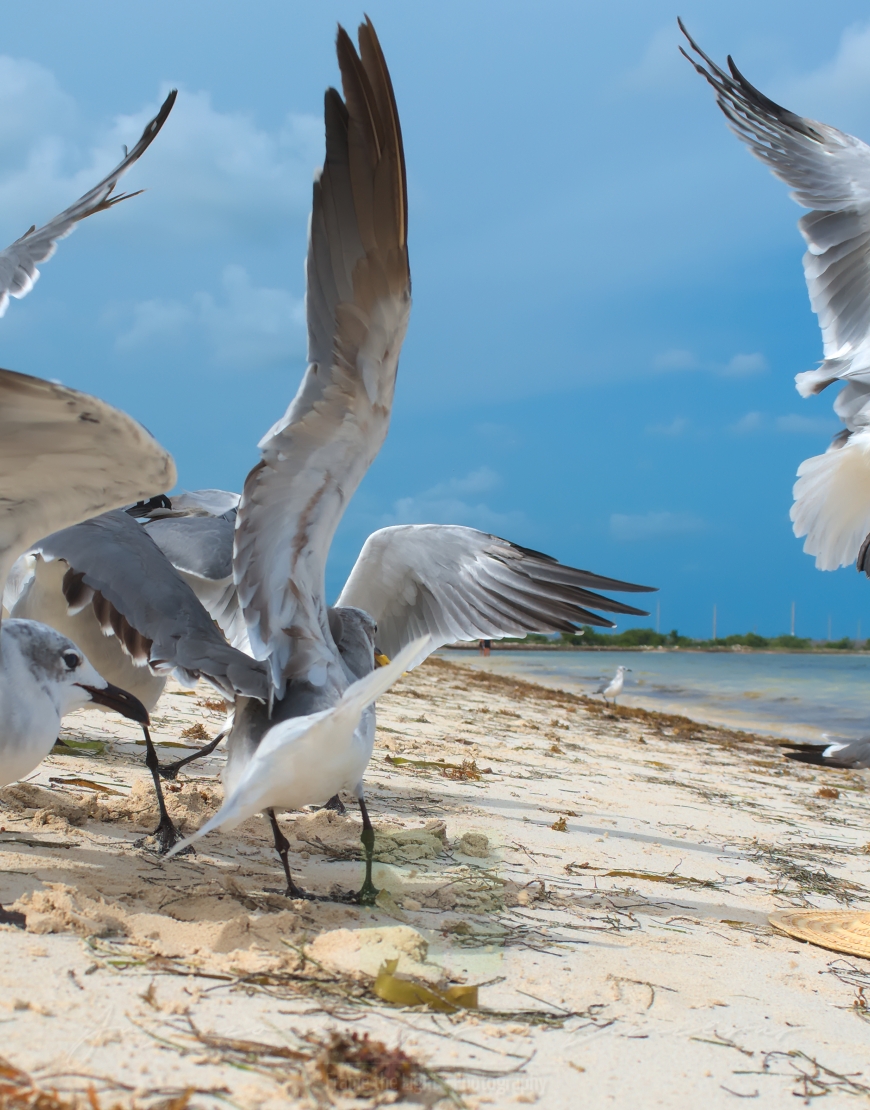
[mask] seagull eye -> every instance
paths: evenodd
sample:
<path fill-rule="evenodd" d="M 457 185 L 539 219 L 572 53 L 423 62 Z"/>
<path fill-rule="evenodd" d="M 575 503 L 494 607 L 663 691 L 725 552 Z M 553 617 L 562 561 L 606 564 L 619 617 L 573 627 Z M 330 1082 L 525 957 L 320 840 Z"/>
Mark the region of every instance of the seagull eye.
<path fill-rule="evenodd" d="M 62 657 L 64 662 L 69 670 L 73 670 L 78 667 L 81 661 L 78 655 L 73 652 L 65 652 Z"/>

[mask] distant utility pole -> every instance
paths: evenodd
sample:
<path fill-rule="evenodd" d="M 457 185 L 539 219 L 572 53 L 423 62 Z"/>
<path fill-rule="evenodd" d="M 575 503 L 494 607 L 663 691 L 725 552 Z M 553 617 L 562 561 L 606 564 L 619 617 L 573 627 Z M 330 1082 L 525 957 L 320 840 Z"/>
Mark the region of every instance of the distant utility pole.
<path fill-rule="evenodd" d="M 712 629 L 712 639 L 715 641 L 717 637 L 717 608 L 715 603 L 713 606 Z"/>
<path fill-rule="evenodd" d="M 656 606 L 656 624 L 655 628 L 657 635 L 660 631 L 660 601 L 657 601 Z"/>
<path fill-rule="evenodd" d="M 830 643 L 832 640 L 832 621 L 829 613 L 828 622 L 828 629 L 827 638 Z"/>
<path fill-rule="evenodd" d="M 791 604 L 791 615 L 790 632 L 791 636 L 795 636 L 795 603 L 794 600 Z"/>

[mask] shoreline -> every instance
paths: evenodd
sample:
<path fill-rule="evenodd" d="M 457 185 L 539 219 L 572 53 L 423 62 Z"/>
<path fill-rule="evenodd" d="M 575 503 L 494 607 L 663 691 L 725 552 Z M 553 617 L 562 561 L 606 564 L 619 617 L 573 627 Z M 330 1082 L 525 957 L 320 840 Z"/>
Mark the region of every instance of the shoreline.
<path fill-rule="evenodd" d="M 189 1091 L 189 1110 L 219 1110 L 229 1102 L 258 1110 L 335 1104 L 349 1094 L 363 1110 L 384 1103 L 378 1061 L 406 1059 L 408 1084 L 440 1110 L 533 1104 L 567 1110 L 578 1103 L 720 1109 L 758 1091 L 765 1107 L 791 1107 L 812 1075 L 816 1093 L 870 1093 L 865 1021 L 854 1005 L 858 985 L 870 987 L 870 961 L 844 960 L 775 932 L 768 913 L 801 906 L 870 908 L 870 863 L 864 777 L 788 762 L 775 737 L 698 723 L 689 717 L 618 705 L 432 657 L 379 701 L 376 749 L 365 781 L 376 837 L 375 883 L 386 892 L 372 910 L 322 898 L 331 890 L 357 887 L 359 819 L 326 811 L 281 815 L 294 874 L 320 901 L 293 900 L 274 893 L 280 874 L 264 817 L 203 839 L 194 855 L 166 860 L 135 844 L 157 821 L 135 727 L 93 710 L 68 717 L 64 739 L 105 747 L 51 755 L 29 782 L 0 789 L 0 904 L 27 914 L 27 932 L 0 925 L 0 1054 L 45 1089 L 95 1086 L 100 1106 L 149 1107 Z M 375 992 L 377 971 L 393 958 L 401 972 L 443 988 L 479 985 L 479 1008 L 446 1014 L 392 1006 Z M 172 684 L 152 717 L 157 748 L 178 744 L 184 729 L 216 734 L 223 720 L 206 690 L 187 692 Z M 196 827 L 220 805 L 220 750 L 169 787 L 167 804 L 184 827 Z M 369 1038 L 365 1067 L 351 1049 L 364 1032 Z"/>
<path fill-rule="evenodd" d="M 493 641 L 491 651 L 542 651 L 571 652 L 677 653 L 686 654 L 694 653 L 715 654 L 765 654 L 805 656 L 812 655 L 841 656 L 870 655 L 870 649 L 851 649 L 815 648 L 801 649 L 779 648 L 754 648 L 741 645 L 730 647 L 628 646 L 593 645 L 587 646 L 557 643 L 549 644 Z M 463 651 L 479 652 L 478 642 L 458 642 L 441 648 L 438 652 Z"/>

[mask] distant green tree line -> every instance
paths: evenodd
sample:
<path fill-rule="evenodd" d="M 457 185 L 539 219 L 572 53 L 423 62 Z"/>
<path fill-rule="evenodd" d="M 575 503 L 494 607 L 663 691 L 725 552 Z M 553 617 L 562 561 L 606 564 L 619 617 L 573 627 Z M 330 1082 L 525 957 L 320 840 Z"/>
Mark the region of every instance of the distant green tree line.
<path fill-rule="evenodd" d="M 695 639 L 682 635 L 675 629 L 666 634 L 657 632 L 650 628 L 632 628 L 619 633 L 605 633 L 584 624 L 582 635 L 563 633 L 561 638 L 564 643 L 577 646 L 643 647 L 716 648 L 731 648 L 738 646 L 755 649 L 810 650 L 814 648 L 822 648 L 848 651 L 856 649 L 861 645 L 847 637 L 834 641 L 817 641 L 790 635 L 781 635 L 770 638 L 761 636 L 753 632 L 713 639 Z M 545 636 L 529 636 L 527 640 L 546 641 Z"/>

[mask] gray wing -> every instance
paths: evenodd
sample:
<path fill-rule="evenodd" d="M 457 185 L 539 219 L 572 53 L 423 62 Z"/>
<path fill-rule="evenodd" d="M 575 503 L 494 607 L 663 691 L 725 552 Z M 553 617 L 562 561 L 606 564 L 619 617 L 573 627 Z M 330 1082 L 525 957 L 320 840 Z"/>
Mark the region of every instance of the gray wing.
<path fill-rule="evenodd" d="M 681 51 L 714 89 L 717 101 L 732 129 L 776 176 L 792 188 L 796 203 L 813 210 L 798 222 L 808 248 L 803 261 L 812 307 L 818 317 L 824 343 L 824 363 L 816 370 L 797 375 L 798 390 L 805 396 L 818 392 L 837 378 L 870 382 L 870 147 L 858 139 L 831 126 L 795 115 L 755 90 L 728 57 L 729 74 L 720 68 L 696 45 L 680 21 L 680 27 L 700 62 Z"/>
<path fill-rule="evenodd" d="M 785 753 L 788 758 L 807 764 L 845 769 L 863 769 L 870 768 L 870 737 L 863 737 L 852 741 L 836 741 L 821 745 L 791 745 Z"/>
<path fill-rule="evenodd" d="M 10 296 L 21 299 L 30 291 L 39 276 L 38 264 L 50 259 L 54 252 L 58 241 L 71 233 L 80 221 L 141 192 L 111 196 L 120 178 L 141 156 L 159 132 L 168 116 L 176 99 L 177 91 L 173 89 L 164 102 L 157 116 L 148 123 L 140 139 L 113 171 L 72 205 L 40 228 L 32 227 L 21 237 L 0 253 L 0 317 L 4 316 Z"/>
<path fill-rule="evenodd" d="M 152 436 L 129 416 L 98 399 L 68 388 L 7 370 L 0 370 L 0 582 L 5 583 L 14 561 L 40 537 L 126 503 L 156 489 L 170 489 L 177 479 L 173 459 Z"/>
<path fill-rule="evenodd" d="M 267 668 L 227 644 L 187 583 L 183 581 L 145 529 L 123 511 L 113 511 L 50 535 L 31 548 L 45 559 L 61 559 L 70 567 L 64 579 L 64 593 L 71 613 L 91 604 L 105 632 L 115 634 L 128 654 L 142 662 L 143 656 L 157 673 L 173 671 L 186 683 L 203 676 L 231 699 L 238 693 L 266 700 L 269 686 Z"/>
<path fill-rule="evenodd" d="M 230 644 L 242 651 L 250 653 L 247 629 L 239 604 L 232 573 L 232 560 L 234 520 L 223 517 L 181 516 L 153 520 L 144 525 L 148 533 L 193 591 L 210 616 L 219 626 Z M 234 518 L 234 510 L 228 515 Z"/>
<path fill-rule="evenodd" d="M 336 605 L 362 608 L 378 621 L 378 647 L 390 657 L 421 634 L 432 636 L 432 649 L 454 641 L 521 636 L 531 632 L 575 631 L 581 623 L 613 628 L 613 622 L 591 610 L 647 616 L 645 612 L 592 591 L 603 589 L 633 592 L 648 591 L 652 588 L 615 580 L 564 565 L 550 557 L 478 530 L 461 526 L 405 525 L 382 529 L 368 537 Z"/>
<path fill-rule="evenodd" d="M 288 412 L 259 443 L 262 459 L 247 477 L 236 524 L 234 572 L 254 654 L 270 660 L 275 686 L 282 692 L 287 678 L 298 674 L 318 686 L 338 660 L 329 630 L 324 592 L 325 564 L 332 537 L 346 505 L 383 443 L 389 423 L 399 355 L 410 312 L 410 280 L 407 246 L 407 210 L 403 147 L 392 85 L 374 29 L 368 21 L 359 28 L 360 56 L 341 27 L 336 42 L 345 100 L 332 88 L 325 97 L 326 159 L 320 178 L 315 182 L 307 264 L 307 302 L 310 364 Z"/>
<path fill-rule="evenodd" d="M 727 74 L 702 51 L 679 24 L 698 60 L 681 51 L 715 90 L 716 98 L 732 129 L 771 170 L 793 189 L 793 199 L 812 211 L 798 222 L 808 249 L 802 261 L 812 306 L 818 318 L 823 337 L 824 360 L 818 369 L 796 375 L 797 389 L 805 397 L 841 378 L 848 383 L 833 406 L 846 426 L 825 454 L 806 459 L 799 468 L 791 514 L 796 537 L 806 536 L 804 551 L 815 556 L 818 569 L 831 570 L 854 561 L 870 528 L 870 264 L 870 147 L 854 137 L 827 125 L 798 116 L 765 97 L 744 78 L 729 56 Z"/>

